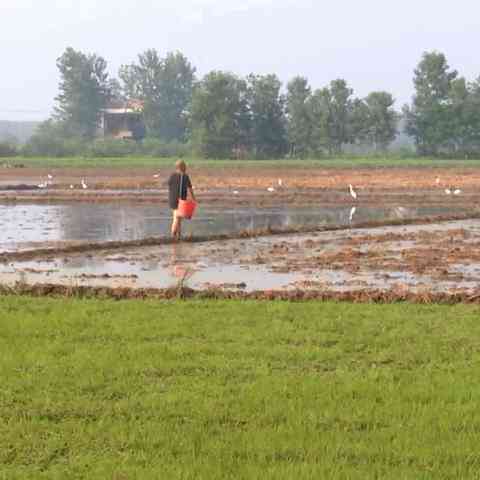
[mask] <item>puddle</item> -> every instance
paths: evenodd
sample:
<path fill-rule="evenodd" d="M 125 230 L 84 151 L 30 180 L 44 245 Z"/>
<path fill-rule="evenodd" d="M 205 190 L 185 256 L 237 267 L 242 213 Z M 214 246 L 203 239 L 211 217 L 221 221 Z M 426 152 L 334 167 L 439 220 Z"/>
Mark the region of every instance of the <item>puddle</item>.
<path fill-rule="evenodd" d="M 170 227 L 171 213 L 164 205 L 127 204 L 103 203 L 99 204 L 78 202 L 67 204 L 28 204 L 0 205 L 0 251 L 12 251 L 67 242 L 95 242 L 140 240 L 145 238 L 168 236 Z M 274 229 L 342 225 L 352 225 L 372 221 L 382 221 L 453 215 L 467 212 L 458 208 L 432 207 L 406 208 L 356 207 L 312 205 L 304 208 L 272 208 L 268 209 L 246 208 L 227 209 L 223 208 L 200 208 L 197 216 L 193 221 L 185 222 L 184 234 L 204 236 L 235 233 L 270 228 Z"/>
<path fill-rule="evenodd" d="M 293 284 L 303 277 L 295 273 L 280 274 L 271 272 L 261 266 L 243 266 L 220 261 L 216 263 L 201 257 L 194 260 L 190 260 L 190 254 L 194 252 L 194 246 L 187 246 L 178 254 L 164 248 L 160 255 L 154 255 L 152 251 L 144 251 L 141 257 L 130 256 L 126 257 L 118 256 L 105 257 L 97 256 L 79 256 L 51 261 L 41 261 L 21 262 L 9 265 L 0 265 L 0 283 L 10 285 L 19 282 L 30 284 L 60 284 L 73 287 L 85 285 L 96 287 L 100 286 L 165 289 L 173 287 L 182 282 L 192 288 L 200 290 L 225 287 L 231 290 L 256 291 L 269 289 L 273 286 L 280 289 L 293 289 Z"/>
<path fill-rule="evenodd" d="M 232 291 L 251 292 L 277 290 L 281 291 L 308 290 L 326 292 L 386 291 L 393 289 L 414 292 L 437 292 L 474 291 L 480 283 L 480 255 L 477 248 L 467 248 L 480 243 L 480 219 L 418 226 L 403 226 L 348 230 L 217 241 L 196 244 L 186 243 L 145 247 L 132 247 L 115 250 L 100 250 L 66 255 L 53 252 L 33 261 L 16 261 L 0 265 L 0 284 L 13 285 L 17 282 L 30 285 L 53 284 L 68 287 L 98 287 L 142 289 L 164 289 L 174 287 L 181 283 L 196 290 L 221 289 Z M 426 242 L 433 253 L 430 257 L 425 251 Z M 410 239 L 401 242 L 402 237 Z"/>

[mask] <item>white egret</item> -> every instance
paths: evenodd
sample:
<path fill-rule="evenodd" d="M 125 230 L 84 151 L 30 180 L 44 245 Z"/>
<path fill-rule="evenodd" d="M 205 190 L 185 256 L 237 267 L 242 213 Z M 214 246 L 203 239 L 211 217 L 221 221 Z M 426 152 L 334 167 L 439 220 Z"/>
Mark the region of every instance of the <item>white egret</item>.
<path fill-rule="evenodd" d="M 354 189 L 352 185 L 350 183 L 349 188 L 350 194 L 352 197 L 352 198 L 356 200 L 358 197 L 357 193 Z"/>
<path fill-rule="evenodd" d="M 457 189 L 454 191 L 454 195 L 459 195 L 463 192 L 462 191 L 461 189 Z"/>
<path fill-rule="evenodd" d="M 445 194 L 448 195 L 452 195 L 452 190 L 448 188 L 446 189 L 445 190 Z"/>
<path fill-rule="evenodd" d="M 81 182 L 82 187 L 84 190 L 88 188 L 88 184 L 87 186 L 85 179 L 82 179 Z"/>
<path fill-rule="evenodd" d="M 352 209 L 351 209 L 349 218 L 350 224 L 353 220 L 354 216 L 356 212 L 356 207 L 352 207 Z"/>
<path fill-rule="evenodd" d="M 272 187 L 270 187 L 266 190 L 271 193 L 275 192 L 275 189 Z"/>

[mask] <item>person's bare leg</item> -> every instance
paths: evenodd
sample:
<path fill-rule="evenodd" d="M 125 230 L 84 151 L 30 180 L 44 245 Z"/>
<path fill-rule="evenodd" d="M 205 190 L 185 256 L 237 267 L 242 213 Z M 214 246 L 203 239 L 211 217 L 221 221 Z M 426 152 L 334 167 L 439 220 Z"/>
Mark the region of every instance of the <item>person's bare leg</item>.
<path fill-rule="evenodd" d="M 182 219 L 183 218 L 179 217 L 177 219 L 177 225 L 176 236 L 177 240 L 181 241 L 182 227 Z"/>
<path fill-rule="evenodd" d="M 171 229 L 171 236 L 176 239 L 177 237 L 179 224 L 178 226 L 178 218 L 176 214 L 176 211 L 174 211 L 173 214 L 173 219 Z"/>

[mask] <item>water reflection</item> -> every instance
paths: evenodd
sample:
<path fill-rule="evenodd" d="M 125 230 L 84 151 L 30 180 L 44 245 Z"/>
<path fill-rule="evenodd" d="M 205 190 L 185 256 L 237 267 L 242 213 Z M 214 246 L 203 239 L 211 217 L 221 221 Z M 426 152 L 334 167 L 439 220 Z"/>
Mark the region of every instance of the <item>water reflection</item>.
<path fill-rule="evenodd" d="M 0 250 L 10 250 L 55 242 L 69 242 L 74 241 L 89 242 L 124 241 L 169 235 L 171 219 L 170 211 L 161 206 L 138 204 L 98 204 L 76 203 L 78 204 L 20 205 L 0 205 Z M 203 235 L 226 234 L 270 228 L 274 229 L 336 225 L 353 225 L 364 222 L 402 219 L 463 213 L 458 208 L 434 207 L 404 208 L 325 206 L 318 205 L 307 208 L 294 208 L 284 207 L 269 209 L 244 208 L 230 209 L 201 208 L 193 221 L 185 223 L 185 235 Z"/>

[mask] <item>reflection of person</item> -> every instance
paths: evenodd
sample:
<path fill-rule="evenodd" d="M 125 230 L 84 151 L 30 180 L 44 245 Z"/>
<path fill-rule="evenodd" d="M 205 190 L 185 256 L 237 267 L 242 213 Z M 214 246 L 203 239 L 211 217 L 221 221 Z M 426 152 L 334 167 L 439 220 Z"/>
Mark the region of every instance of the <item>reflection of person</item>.
<path fill-rule="evenodd" d="M 170 177 L 168 181 L 169 191 L 169 203 L 173 213 L 173 220 L 171 230 L 172 237 L 178 240 L 181 238 L 181 228 L 182 218 L 178 216 L 177 210 L 180 199 L 187 200 L 188 194 L 189 192 L 191 197 L 195 202 L 195 197 L 191 181 L 186 172 L 187 170 L 186 163 L 182 160 L 178 160 L 176 163 L 176 171 Z"/>
<path fill-rule="evenodd" d="M 193 269 L 188 267 L 184 262 L 184 256 L 182 250 L 178 250 L 182 245 L 172 244 L 171 269 L 172 274 L 177 280 L 181 280 L 185 281 L 192 277 L 194 273 Z"/>

